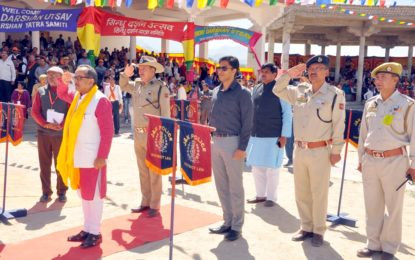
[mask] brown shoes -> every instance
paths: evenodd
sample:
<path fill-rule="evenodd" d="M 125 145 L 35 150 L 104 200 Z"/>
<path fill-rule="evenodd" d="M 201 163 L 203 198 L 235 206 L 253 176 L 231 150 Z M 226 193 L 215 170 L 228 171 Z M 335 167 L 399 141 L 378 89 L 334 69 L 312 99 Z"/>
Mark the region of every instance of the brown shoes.
<path fill-rule="evenodd" d="M 308 232 L 303 230 L 300 230 L 297 234 L 292 237 L 292 241 L 303 241 L 309 238 L 312 238 L 313 237 L 313 233 L 312 232 Z"/>
<path fill-rule="evenodd" d="M 252 199 L 248 199 L 247 202 L 248 203 L 250 204 L 261 203 L 266 201 L 266 198 L 260 198 L 256 197 Z"/>
<path fill-rule="evenodd" d="M 311 243 L 313 247 L 318 247 L 322 246 L 324 240 L 322 235 L 321 235 L 314 233 L 312 238 Z"/>
<path fill-rule="evenodd" d="M 364 248 L 357 251 L 357 256 L 361 258 L 369 258 L 373 256 L 374 254 L 378 253 L 382 253 L 382 251 L 378 251 L 369 249 L 368 248 Z"/>

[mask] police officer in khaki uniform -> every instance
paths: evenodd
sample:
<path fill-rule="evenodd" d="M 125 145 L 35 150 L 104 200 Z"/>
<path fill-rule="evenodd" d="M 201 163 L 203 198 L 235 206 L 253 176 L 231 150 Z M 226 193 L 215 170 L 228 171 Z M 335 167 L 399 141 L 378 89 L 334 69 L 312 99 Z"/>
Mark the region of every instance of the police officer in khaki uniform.
<path fill-rule="evenodd" d="M 293 105 L 294 134 L 295 138 L 294 168 L 295 193 L 297 206 L 301 221 L 301 229 L 291 240 L 296 241 L 303 241 L 308 238 L 312 238 L 312 245 L 318 247 L 323 244 L 323 236 L 326 230 L 326 220 L 330 171 L 332 166 L 341 160 L 340 153 L 344 144 L 343 135 L 345 124 L 345 100 L 343 91 L 327 83 L 325 79 L 329 74 L 329 60 L 327 56 L 319 55 L 309 59 L 306 64 L 300 64 L 290 69 L 278 79 L 273 89 L 274 94 Z M 290 78 L 299 78 L 307 67 L 310 84 L 305 82 L 296 87 L 288 86 Z"/>
<path fill-rule="evenodd" d="M 401 242 L 402 224 L 402 211 L 405 186 L 396 191 L 397 187 L 404 181 L 408 173 L 415 179 L 415 134 L 414 119 L 415 113 L 414 100 L 405 95 L 399 93 L 396 88 L 402 73 L 402 68 L 401 64 L 391 62 L 382 64 L 372 71 L 372 76 L 375 80 L 375 84 L 380 94 L 371 98 L 366 102 L 362 118 L 360 129 L 358 153 L 359 157 L 359 169 L 362 173 L 366 214 L 367 247 L 357 251 L 358 257 L 370 257 L 374 254 L 382 252 L 381 259 L 393 259 Z M 409 146 L 408 153 L 405 146 Z M 387 210 L 386 215 L 385 206 Z"/>
<path fill-rule="evenodd" d="M 162 190 L 162 176 L 153 172 L 147 167 L 145 163 L 147 139 L 147 132 L 148 120 L 143 114 L 150 114 L 165 117 L 170 117 L 170 104 L 169 91 L 166 85 L 161 81 L 155 78 L 155 74 L 164 72 L 163 66 L 153 57 L 147 56 L 143 56 L 138 65 L 140 78 L 135 80 L 135 82 L 130 82 L 129 79 L 134 73 L 134 65 L 127 65 L 123 73 L 121 73 L 119 84 L 122 90 L 131 94 L 133 100 L 134 134 L 134 143 L 137 162 L 140 174 L 140 182 L 142 197 L 141 204 L 138 208 L 132 209 L 132 212 L 139 213 L 148 210 L 148 216 L 153 217 L 157 215 L 160 207 L 160 202 Z"/>

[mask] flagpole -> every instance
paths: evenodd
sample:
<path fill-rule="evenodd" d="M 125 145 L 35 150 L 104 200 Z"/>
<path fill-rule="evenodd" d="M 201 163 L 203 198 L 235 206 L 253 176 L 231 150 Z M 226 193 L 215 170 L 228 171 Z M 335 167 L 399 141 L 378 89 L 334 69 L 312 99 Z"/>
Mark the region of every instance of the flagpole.
<path fill-rule="evenodd" d="M 352 114 L 353 110 L 349 108 L 349 114 L 347 130 L 346 139 L 345 151 L 343 167 L 342 174 L 340 191 L 339 200 L 338 204 L 337 215 L 332 214 L 328 214 L 327 217 L 327 221 L 331 222 L 334 224 L 342 224 L 348 226 L 355 227 L 356 225 L 356 220 L 351 218 L 345 217 L 348 215 L 345 213 L 340 213 L 342 198 L 344 182 L 346 168 L 348 149 L 349 142 L 350 136 L 351 123 L 352 119 Z"/>
<path fill-rule="evenodd" d="M 2 206 L 2 210 L 0 214 L 1 217 L 3 217 L 6 207 L 6 190 L 7 184 L 6 186 L 7 181 L 7 177 L 8 161 L 8 154 L 9 142 L 8 137 L 9 133 L 10 117 L 10 106 L 7 106 L 8 110 L 7 109 L 6 134 L 5 158 L 4 179 L 3 200 Z"/>
<path fill-rule="evenodd" d="M 177 162 L 176 164 L 177 158 L 176 147 L 174 147 L 173 152 L 172 176 L 172 180 L 171 185 L 172 183 L 171 201 L 171 206 L 170 227 L 170 233 L 169 254 L 169 260 L 173 260 L 173 245 L 174 225 L 174 217 L 175 197 L 175 187 L 176 181 L 175 183 L 176 175 L 176 170 Z M 174 124 L 174 128 L 173 139 L 174 146 L 176 146 L 177 140 L 177 136 L 178 124 L 176 120 L 175 120 Z"/>

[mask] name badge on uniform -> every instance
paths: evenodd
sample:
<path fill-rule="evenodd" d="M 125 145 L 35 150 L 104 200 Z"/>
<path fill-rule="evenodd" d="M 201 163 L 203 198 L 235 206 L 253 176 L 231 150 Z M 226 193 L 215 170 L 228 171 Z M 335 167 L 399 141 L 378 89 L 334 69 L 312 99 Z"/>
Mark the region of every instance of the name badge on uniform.
<path fill-rule="evenodd" d="M 322 108 L 324 106 L 325 102 L 325 101 L 321 99 L 317 99 L 315 102 L 315 103 L 317 106 L 317 108 Z"/>
<path fill-rule="evenodd" d="M 394 117 L 393 115 L 389 114 L 388 114 L 384 116 L 383 120 L 383 124 L 389 126 L 392 124 Z"/>

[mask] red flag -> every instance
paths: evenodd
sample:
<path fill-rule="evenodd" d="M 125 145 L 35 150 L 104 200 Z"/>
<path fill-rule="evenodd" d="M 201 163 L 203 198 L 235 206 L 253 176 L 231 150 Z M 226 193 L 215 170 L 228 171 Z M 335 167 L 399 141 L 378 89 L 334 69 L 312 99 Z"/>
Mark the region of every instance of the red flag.
<path fill-rule="evenodd" d="M 186 101 L 188 100 L 184 101 L 184 112 L 185 110 L 184 120 L 187 121 L 194 123 L 199 123 L 198 103 L 198 102 L 199 101 L 195 100 Z"/>
<path fill-rule="evenodd" d="M 4 142 L 7 140 L 11 142 L 15 146 L 19 144 L 23 139 L 23 133 L 25 117 L 24 110 L 25 107 L 21 105 L 17 105 L 9 103 L 4 103 L 2 102 L 0 106 L 0 123 L 1 127 L 0 132 L 0 142 Z M 7 120 L 9 116 L 11 120 Z"/>
<path fill-rule="evenodd" d="M 164 175 L 168 174 L 172 172 L 173 164 L 174 141 L 175 121 L 170 119 L 147 115 L 149 120 L 147 138 L 147 142 L 146 165 L 155 173 L 159 174 Z"/>
<path fill-rule="evenodd" d="M 181 116 L 181 102 L 180 100 L 176 100 L 172 98 L 170 100 L 170 108 L 171 114 L 170 112 L 171 118 L 172 118 L 180 120 L 182 119 Z"/>
<path fill-rule="evenodd" d="M 211 140 L 210 129 L 205 126 L 182 121 L 179 122 L 180 128 L 180 137 L 179 141 L 180 145 L 181 167 L 181 172 L 187 183 L 191 185 L 196 185 L 211 181 L 212 166 L 211 168 Z"/>
<path fill-rule="evenodd" d="M 25 106 L 19 105 L 9 104 L 10 114 L 10 119 L 9 134 L 8 138 L 11 143 L 16 146 L 17 145 L 23 140 L 23 133 L 25 118 L 24 110 Z"/>
<path fill-rule="evenodd" d="M 167 0 L 166 6 L 168 9 L 172 9 L 174 6 L 174 0 Z"/>
<path fill-rule="evenodd" d="M 220 3 L 220 7 L 223 8 L 227 8 L 227 6 L 229 2 L 229 0 L 221 0 Z"/>
<path fill-rule="evenodd" d="M 0 103 L 0 138 L 0 142 L 5 142 L 7 138 L 7 119 L 8 107 L 7 103 Z"/>

